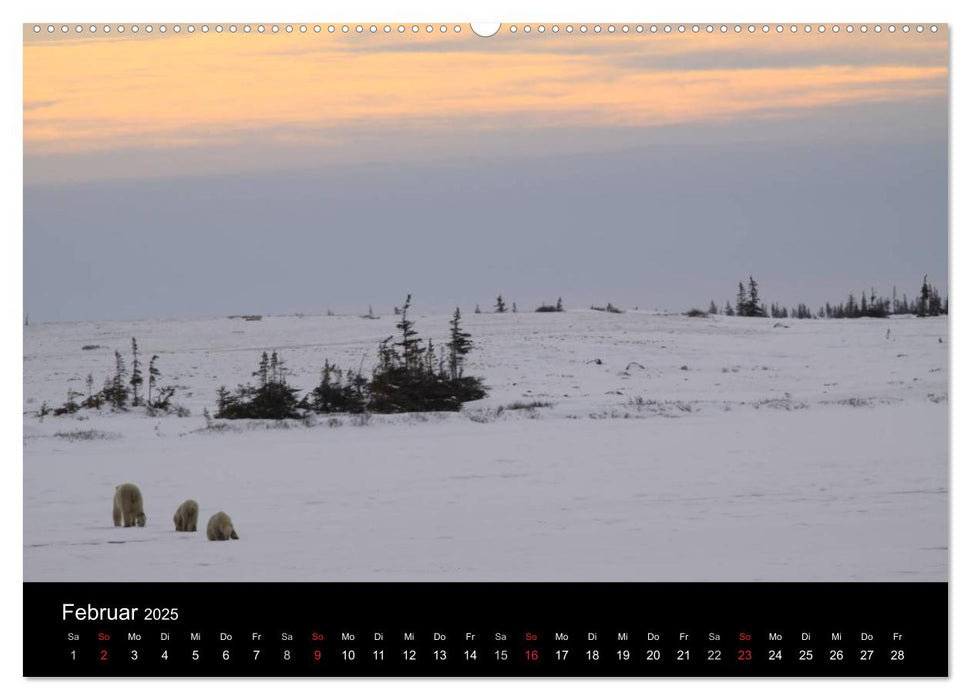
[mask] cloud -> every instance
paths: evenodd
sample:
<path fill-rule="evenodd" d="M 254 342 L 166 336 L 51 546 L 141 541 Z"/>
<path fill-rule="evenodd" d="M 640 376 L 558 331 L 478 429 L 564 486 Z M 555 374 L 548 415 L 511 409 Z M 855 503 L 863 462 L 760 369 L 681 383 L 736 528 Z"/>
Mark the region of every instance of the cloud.
<path fill-rule="evenodd" d="M 53 106 L 59 103 L 59 100 L 42 100 L 38 101 L 25 101 L 23 105 L 23 109 L 25 112 Z"/>
<path fill-rule="evenodd" d="M 267 134 L 291 144 L 305 138 L 313 148 L 336 147 L 361 129 L 388 134 L 413 132 L 476 133 L 528 128 L 645 127 L 789 118 L 808 111 L 837 106 L 934 99 L 947 95 L 947 36 L 774 35 L 736 36 L 502 36 L 487 40 L 470 35 L 392 35 L 384 36 L 275 35 L 267 36 L 218 35 L 111 39 L 89 37 L 51 41 L 29 36 L 24 49 L 24 158 L 61 153 L 109 152 L 135 148 L 161 150 L 220 144 L 244 145 Z"/>

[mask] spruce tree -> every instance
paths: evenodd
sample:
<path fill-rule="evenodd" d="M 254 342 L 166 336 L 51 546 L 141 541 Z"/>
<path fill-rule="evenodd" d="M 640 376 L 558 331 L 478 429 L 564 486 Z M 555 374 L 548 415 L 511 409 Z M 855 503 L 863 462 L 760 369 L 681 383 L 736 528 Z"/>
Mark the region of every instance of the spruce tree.
<path fill-rule="evenodd" d="M 265 388 L 269 381 L 269 358 L 267 353 L 265 350 L 262 354 L 258 370 L 252 374 L 260 379 L 260 388 Z"/>
<path fill-rule="evenodd" d="M 740 281 L 738 286 L 738 290 L 736 302 L 736 312 L 738 316 L 747 316 L 748 301 L 743 283 Z"/>
<path fill-rule="evenodd" d="M 423 373 L 427 376 L 430 377 L 434 376 L 437 363 L 437 358 L 433 342 L 430 338 L 424 352 L 424 364 L 422 368 Z"/>
<path fill-rule="evenodd" d="M 230 393 L 224 385 L 218 388 L 217 393 L 217 408 L 216 417 L 220 417 L 231 405 L 233 399 Z"/>
<path fill-rule="evenodd" d="M 718 314 L 718 310 L 716 305 L 714 301 L 712 300 L 711 299 L 708 313 L 711 315 L 716 315 Z"/>
<path fill-rule="evenodd" d="M 942 303 L 940 293 L 936 287 L 932 287 L 931 293 L 929 298 L 928 307 L 928 311 L 929 315 L 934 316 L 942 315 Z"/>
<path fill-rule="evenodd" d="M 125 364 L 122 356 L 120 352 L 116 350 L 115 355 L 116 366 L 114 376 L 107 380 L 103 393 L 106 399 L 111 406 L 116 409 L 120 409 L 125 408 L 128 398 L 128 391 L 125 380 L 126 372 Z"/>
<path fill-rule="evenodd" d="M 275 384 L 282 381 L 280 374 L 281 370 L 278 353 L 275 349 L 270 356 L 269 373 L 269 383 Z"/>
<path fill-rule="evenodd" d="M 410 307 L 411 299 L 411 295 L 408 294 L 404 306 L 401 311 L 401 319 L 396 326 L 401 332 L 402 340 L 395 345 L 400 348 L 406 371 L 413 371 L 417 369 L 420 363 L 420 351 L 421 340 L 414 328 L 414 323 L 407 318 L 407 314 Z"/>
<path fill-rule="evenodd" d="M 749 293 L 748 304 L 749 316 L 765 316 L 764 308 L 762 308 L 758 294 L 757 284 L 752 276 L 750 276 L 749 283 Z"/>
<path fill-rule="evenodd" d="M 917 315 L 922 317 L 928 314 L 931 291 L 927 281 L 927 277 L 925 274 L 920 292 Z"/>
<path fill-rule="evenodd" d="M 133 356 L 131 376 L 129 382 L 131 386 L 132 406 L 136 407 L 142 404 L 138 395 L 138 390 L 143 381 L 138 354 L 137 340 L 133 337 L 131 342 L 132 344 L 132 352 Z"/>
<path fill-rule="evenodd" d="M 148 404 L 152 406 L 152 395 L 157 383 L 160 373 L 156 365 L 158 359 L 158 355 L 153 355 L 150 360 L 149 371 L 148 396 Z"/>
<path fill-rule="evenodd" d="M 123 358 L 120 352 L 115 350 L 116 370 L 112 383 L 115 399 L 114 404 L 116 408 L 124 408 L 127 402 L 127 390 L 125 387 L 125 380 L 126 370 Z"/>
<path fill-rule="evenodd" d="M 495 307 L 495 313 L 505 313 L 506 307 L 501 294 L 497 297 L 497 301 Z"/>
<path fill-rule="evenodd" d="M 469 353 L 472 347 L 471 334 L 462 330 L 460 325 L 461 317 L 460 310 L 457 306 L 450 324 L 450 338 L 447 344 L 450 378 L 454 381 L 461 376 L 465 356 Z"/>
<path fill-rule="evenodd" d="M 81 403 L 82 407 L 87 408 L 99 409 L 104 404 L 106 397 L 103 392 L 94 392 L 93 389 L 94 379 L 93 374 L 89 373 L 86 378 L 87 398 Z"/>

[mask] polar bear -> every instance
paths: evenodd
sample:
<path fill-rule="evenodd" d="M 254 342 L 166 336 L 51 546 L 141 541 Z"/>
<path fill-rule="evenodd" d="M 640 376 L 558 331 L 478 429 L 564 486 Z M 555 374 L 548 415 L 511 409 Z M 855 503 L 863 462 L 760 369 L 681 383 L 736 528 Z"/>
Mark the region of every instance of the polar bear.
<path fill-rule="evenodd" d="M 141 492 L 136 485 L 129 483 L 124 483 L 116 486 L 113 502 L 113 518 L 114 526 L 120 526 L 129 527 L 134 526 L 145 527 L 146 519 Z"/>
<path fill-rule="evenodd" d="M 220 541 L 232 539 L 239 539 L 232 522 L 230 518 L 226 513 L 219 511 L 210 518 L 207 525 L 207 536 L 210 541 Z"/>
<path fill-rule="evenodd" d="M 182 503 L 175 512 L 173 519 L 175 526 L 175 530 L 181 532 L 195 532 L 197 529 L 199 506 L 195 500 L 189 499 Z"/>

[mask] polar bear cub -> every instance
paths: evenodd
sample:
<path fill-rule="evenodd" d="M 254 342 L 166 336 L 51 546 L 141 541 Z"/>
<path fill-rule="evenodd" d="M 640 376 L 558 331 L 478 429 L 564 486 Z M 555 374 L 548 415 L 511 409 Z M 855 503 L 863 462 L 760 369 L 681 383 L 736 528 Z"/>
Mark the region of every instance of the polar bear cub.
<path fill-rule="evenodd" d="M 231 519 L 226 513 L 219 511 L 210 518 L 207 525 L 207 536 L 210 541 L 220 541 L 232 539 L 239 539 L 234 527 Z"/>
<path fill-rule="evenodd" d="M 195 500 L 189 499 L 180 504 L 173 517 L 176 531 L 183 532 L 195 532 L 197 529 L 199 506 Z"/>
<path fill-rule="evenodd" d="M 113 518 L 114 526 L 121 526 L 128 527 L 135 526 L 144 527 L 146 522 L 143 500 L 139 488 L 131 483 L 124 483 L 116 486 L 113 502 Z"/>

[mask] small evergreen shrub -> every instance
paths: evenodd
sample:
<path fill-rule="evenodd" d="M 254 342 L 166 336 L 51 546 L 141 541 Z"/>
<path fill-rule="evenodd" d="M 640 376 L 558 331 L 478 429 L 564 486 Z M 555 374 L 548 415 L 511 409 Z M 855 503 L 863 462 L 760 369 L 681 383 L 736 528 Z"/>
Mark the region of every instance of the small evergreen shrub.
<path fill-rule="evenodd" d="M 553 312 L 563 312 L 564 310 L 562 300 L 562 298 L 558 298 L 556 305 L 550 305 L 543 302 L 536 310 L 536 312 L 544 313 Z"/>
<path fill-rule="evenodd" d="M 464 402 L 485 398 L 487 393 L 479 378 L 463 376 L 464 358 L 472 349 L 471 335 L 462 330 L 460 309 L 456 309 L 451 323 L 450 338 L 444 353 L 437 353 L 431 340 L 423 345 L 407 315 L 412 300 L 409 294 L 396 327 L 401 331 L 401 340 L 393 345 L 389 337 L 379 346 L 379 363 L 372 376 L 368 409 L 376 413 L 396 413 L 416 411 L 458 411 Z"/>
<path fill-rule="evenodd" d="M 308 398 L 308 405 L 311 410 L 318 413 L 361 413 L 367 409 L 367 381 L 360 373 L 344 372 L 325 360 L 325 364 L 322 370 L 320 383 L 313 390 Z"/>
<path fill-rule="evenodd" d="M 388 337 L 379 344 L 377 363 L 369 380 L 359 371 L 343 371 L 326 360 L 317 386 L 303 399 L 298 399 L 299 390 L 288 385 L 283 363 L 275 351 L 270 357 L 264 352 L 258 371 L 253 374 L 259 378 L 259 385 L 241 385 L 231 394 L 224 386 L 218 390 L 216 418 L 230 419 L 249 418 L 271 419 L 300 418 L 310 412 L 323 414 L 344 413 L 354 415 L 353 425 L 366 425 L 372 413 L 393 413 L 459 410 L 463 403 L 486 397 L 486 389 L 479 378 L 464 375 L 464 360 L 473 347 L 470 334 L 461 329 L 461 312 L 457 308 L 451 320 L 449 340 L 440 351 L 431 340 L 424 342 L 418 335 L 414 323 L 408 316 L 411 304 L 410 294 L 403 307 L 399 309 L 398 338 Z"/>
<path fill-rule="evenodd" d="M 239 385 L 235 393 L 230 394 L 224 386 L 219 388 L 215 418 L 228 419 L 264 419 L 277 420 L 302 418 L 305 413 L 305 404 L 298 399 L 299 390 L 289 385 L 286 378 L 286 368 L 277 351 L 269 355 L 263 351 L 258 370 L 253 373 L 259 380 L 257 385 Z"/>
<path fill-rule="evenodd" d="M 624 312 L 622 310 L 612 305 L 609 301 L 605 307 L 590 306 L 592 310 L 615 313 L 619 314 Z"/>

